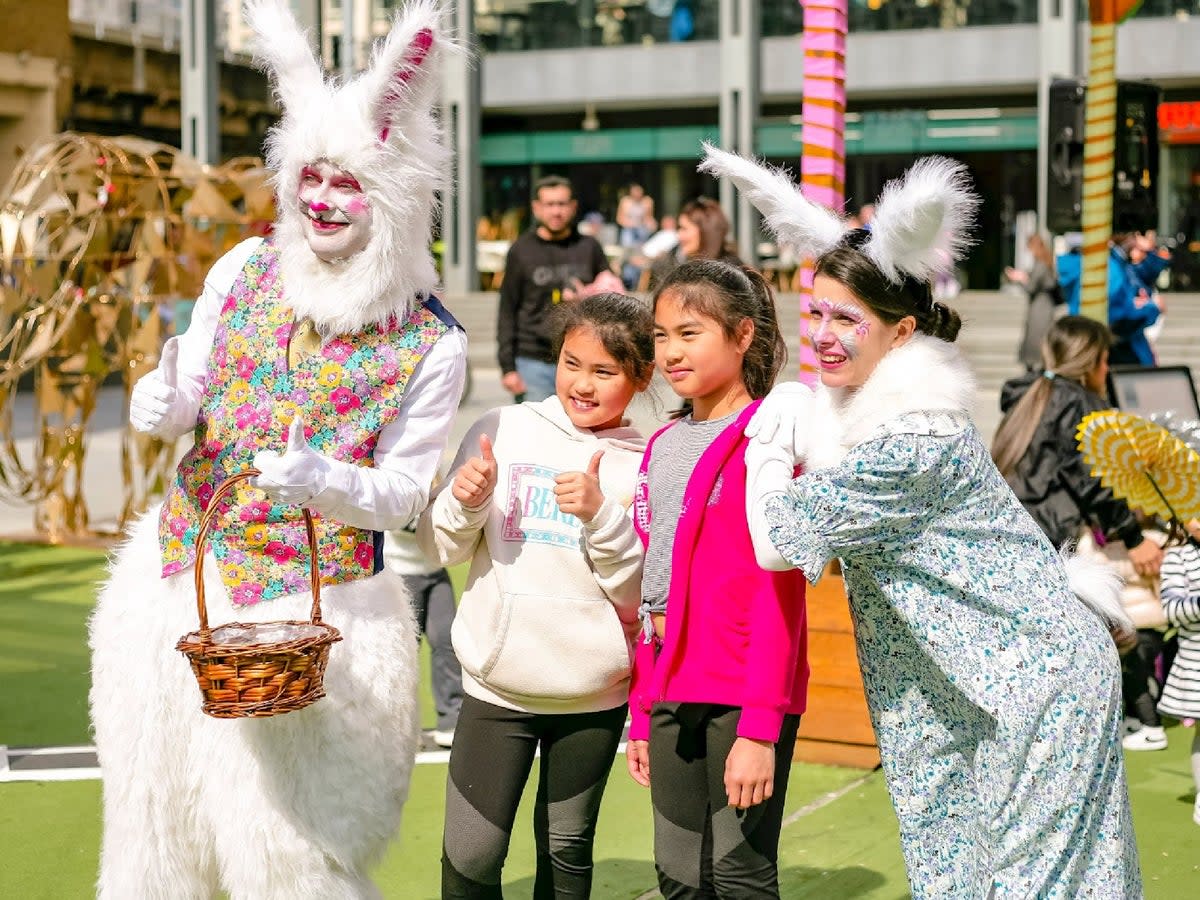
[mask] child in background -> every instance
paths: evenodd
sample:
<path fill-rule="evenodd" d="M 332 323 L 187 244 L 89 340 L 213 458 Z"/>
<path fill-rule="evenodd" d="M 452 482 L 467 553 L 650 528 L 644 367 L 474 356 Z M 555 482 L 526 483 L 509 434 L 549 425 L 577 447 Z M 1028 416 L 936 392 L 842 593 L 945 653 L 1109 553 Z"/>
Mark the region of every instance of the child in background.
<path fill-rule="evenodd" d="M 455 615 L 455 600 L 452 584 L 445 568 L 431 563 L 422 551 L 416 538 L 416 520 L 405 529 L 385 532 L 384 557 L 387 566 L 402 578 L 409 592 L 419 635 L 424 636 L 430 645 L 431 686 L 437 718 L 436 727 L 430 736 L 438 747 L 449 748 L 452 743 L 463 695 L 461 668 L 451 642 L 451 628 Z"/>
<path fill-rule="evenodd" d="M 1200 719 L 1200 549 L 1196 542 L 1200 537 L 1200 521 L 1192 520 L 1186 525 L 1191 539 L 1180 545 L 1169 547 L 1164 555 L 1160 593 L 1163 609 L 1169 622 L 1178 627 L 1178 650 L 1164 686 L 1158 708 L 1161 713 L 1183 719 Z M 1200 724 L 1195 724 L 1191 748 L 1191 769 L 1197 791 L 1193 809 L 1193 821 L 1200 826 Z"/>
<path fill-rule="evenodd" d="M 677 395 L 691 402 L 691 412 L 655 434 L 647 448 L 635 500 L 634 522 L 647 550 L 642 590 L 645 639 L 639 644 L 631 700 L 632 722 L 626 756 L 632 778 L 651 789 L 655 820 L 655 858 L 660 888 L 666 897 L 778 897 L 777 850 L 790 763 L 807 684 L 804 580 L 797 572 L 769 573 L 756 564 L 745 517 L 744 427 L 773 382 L 785 355 L 770 289 L 760 274 L 715 260 L 686 261 L 666 277 L 653 298 L 656 364 Z"/>
<path fill-rule="evenodd" d="M 421 518 L 417 533 L 425 551 L 444 566 L 470 560 L 470 573 L 453 628 L 453 646 L 462 664 L 465 692 L 449 766 L 443 847 L 442 898 L 500 898 L 501 874 L 516 813 L 537 750 L 541 749 L 540 777 L 534 815 L 537 860 L 534 898 L 590 896 L 592 873 L 592 844 L 601 799 L 626 720 L 633 638 L 636 633 L 643 551 L 628 516 L 645 440 L 624 422 L 626 406 L 648 384 L 653 371 L 651 320 L 645 303 L 622 294 L 600 294 L 557 308 L 561 323 L 555 394 L 542 401 L 500 408 L 487 413 L 467 432 L 454 463 L 455 477 L 445 483 Z"/>

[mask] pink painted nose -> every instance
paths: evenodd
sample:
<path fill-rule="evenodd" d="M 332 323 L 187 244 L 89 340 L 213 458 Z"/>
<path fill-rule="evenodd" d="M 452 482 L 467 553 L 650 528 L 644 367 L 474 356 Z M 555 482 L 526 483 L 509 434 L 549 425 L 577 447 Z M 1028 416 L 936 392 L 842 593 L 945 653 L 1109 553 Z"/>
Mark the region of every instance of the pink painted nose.
<path fill-rule="evenodd" d="M 312 211 L 317 212 L 323 212 L 328 211 L 332 208 L 329 204 L 318 201 L 314 201 L 309 204 Z"/>

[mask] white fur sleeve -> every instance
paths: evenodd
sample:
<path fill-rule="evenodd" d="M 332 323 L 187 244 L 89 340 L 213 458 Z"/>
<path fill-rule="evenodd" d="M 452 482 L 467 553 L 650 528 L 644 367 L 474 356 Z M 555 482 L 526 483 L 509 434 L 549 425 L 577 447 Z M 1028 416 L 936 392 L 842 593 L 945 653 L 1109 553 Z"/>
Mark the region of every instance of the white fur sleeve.
<path fill-rule="evenodd" d="M 383 531 L 403 528 L 424 509 L 465 383 L 466 363 L 466 336 L 456 328 L 440 338 L 418 366 L 409 383 L 399 416 L 382 431 L 375 452 L 374 469 L 332 460 L 326 487 L 309 505 L 323 515 L 354 527 Z"/>
<path fill-rule="evenodd" d="M 596 582 L 613 603 L 622 621 L 631 623 L 637 620 L 637 611 L 641 602 L 641 582 L 644 554 L 643 545 L 635 530 L 631 512 L 611 498 L 606 498 L 594 518 L 582 527 L 587 554 L 593 566 Z"/>
<path fill-rule="evenodd" d="M 793 476 L 793 465 L 779 455 L 765 455 L 761 458 L 755 458 L 762 445 L 753 440 L 748 445 L 747 454 L 746 513 L 750 536 L 758 565 L 767 571 L 785 571 L 795 567 L 779 553 L 770 536 L 770 525 L 766 516 L 767 503 L 773 496 L 785 494 Z"/>

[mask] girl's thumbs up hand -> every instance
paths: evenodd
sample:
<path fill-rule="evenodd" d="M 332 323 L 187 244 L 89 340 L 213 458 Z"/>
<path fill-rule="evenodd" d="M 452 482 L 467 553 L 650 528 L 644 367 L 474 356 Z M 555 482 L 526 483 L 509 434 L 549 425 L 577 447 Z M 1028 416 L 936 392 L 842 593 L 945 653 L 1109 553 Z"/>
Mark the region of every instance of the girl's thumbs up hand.
<path fill-rule="evenodd" d="M 498 468 L 490 437 L 482 433 L 479 438 L 480 455 L 469 459 L 458 469 L 451 487 L 452 495 L 467 509 L 480 509 L 490 500 L 498 479 Z"/>
<path fill-rule="evenodd" d="M 590 523 L 598 512 L 604 500 L 599 481 L 599 470 L 604 451 L 600 450 L 593 455 L 585 472 L 567 472 L 556 476 L 555 496 L 560 510 L 564 513 L 576 515 L 584 523 Z"/>

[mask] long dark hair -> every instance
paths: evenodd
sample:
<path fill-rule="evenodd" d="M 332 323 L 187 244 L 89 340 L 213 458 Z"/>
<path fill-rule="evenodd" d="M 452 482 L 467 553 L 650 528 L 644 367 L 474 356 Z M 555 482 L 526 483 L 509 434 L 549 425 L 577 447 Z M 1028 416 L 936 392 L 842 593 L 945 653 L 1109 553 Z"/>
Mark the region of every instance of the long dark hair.
<path fill-rule="evenodd" d="M 757 400 L 768 393 L 786 360 L 787 349 L 779 328 L 772 289 L 761 274 L 748 267 L 739 268 L 716 259 L 690 259 L 675 268 L 653 292 L 650 310 L 655 309 L 659 298 L 668 290 L 678 297 L 682 305 L 718 322 L 727 338 L 735 340 L 741 323 L 748 319 L 753 323 L 753 338 L 743 358 L 743 378 L 748 394 Z"/>
<path fill-rule="evenodd" d="M 1045 412 L 1053 390 L 1053 381 L 1060 378 L 1083 385 L 1088 374 L 1095 370 L 1112 341 L 1111 332 L 1104 324 L 1082 316 L 1066 316 L 1053 323 L 1043 341 L 1041 350 L 1044 371 L 1002 420 L 994 437 L 991 452 L 998 469 L 1006 478 L 1012 473 L 1027 451 Z"/>
<path fill-rule="evenodd" d="M 694 258 L 719 259 L 725 256 L 736 256 L 736 249 L 729 239 L 730 224 L 719 203 L 715 200 L 705 197 L 699 197 L 684 204 L 679 213 L 680 217 L 686 216 L 695 224 L 700 234 L 700 248 Z"/>
<path fill-rule="evenodd" d="M 653 331 L 653 316 L 647 304 L 638 298 L 615 292 L 594 294 L 576 303 L 563 303 L 556 306 L 553 314 L 554 356 L 559 357 L 563 343 L 570 332 L 582 327 L 591 329 L 605 349 L 622 370 L 640 389 L 644 389 L 652 376 L 655 361 Z"/>
<path fill-rule="evenodd" d="M 931 284 L 908 276 L 898 284 L 885 277 L 876 264 L 860 249 L 871 236 L 867 229 L 855 229 L 847 234 L 840 244 L 820 257 L 816 263 L 814 272 L 842 284 L 886 324 L 894 325 L 907 315 L 915 318 L 917 330 L 948 342 L 955 341 L 962 324 L 961 319 L 956 311 L 942 303 L 933 301 Z"/>

